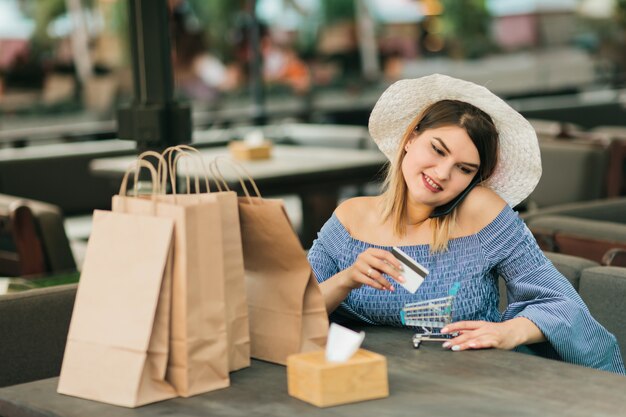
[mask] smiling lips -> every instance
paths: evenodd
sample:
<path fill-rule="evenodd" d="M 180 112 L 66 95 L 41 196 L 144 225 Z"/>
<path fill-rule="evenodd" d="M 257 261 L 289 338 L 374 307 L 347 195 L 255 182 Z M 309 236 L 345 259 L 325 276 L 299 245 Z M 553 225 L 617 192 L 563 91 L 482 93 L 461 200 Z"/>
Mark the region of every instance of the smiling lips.
<path fill-rule="evenodd" d="M 422 176 L 423 182 L 427 189 L 428 189 L 433 192 L 439 192 L 443 191 L 443 188 L 431 178 L 425 174 L 422 174 Z"/>

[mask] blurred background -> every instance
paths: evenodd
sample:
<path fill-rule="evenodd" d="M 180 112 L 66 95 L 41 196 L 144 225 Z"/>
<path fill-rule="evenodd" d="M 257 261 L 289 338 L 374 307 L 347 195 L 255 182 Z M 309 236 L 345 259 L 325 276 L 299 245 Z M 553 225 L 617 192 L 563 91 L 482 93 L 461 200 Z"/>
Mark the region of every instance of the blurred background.
<path fill-rule="evenodd" d="M 46 255 L 40 214 L 53 210 L 70 240 L 78 266 L 89 231 L 92 210 L 108 208 L 121 179 L 106 169 L 94 169 L 94 161 L 136 154 L 142 140 L 132 134 L 165 139 L 174 134 L 198 147 L 221 147 L 257 128 L 273 143 L 336 149 L 318 163 L 308 150 L 270 160 L 265 190 L 285 198 L 288 211 L 306 249 L 339 200 L 355 195 L 378 192 L 382 159 L 366 153 L 374 151 L 366 127 L 370 111 L 383 90 L 395 80 L 441 73 L 483 84 L 503 98 L 530 120 L 539 135 L 544 169 L 542 180 L 531 197 L 517 208 L 531 224 L 538 212 L 563 205 L 626 196 L 626 0 L 164 0 L 146 3 L 133 19 L 131 10 L 142 3 L 134 0 L 0 0 L 0 194 L 8 197 L 0 208 L 0 234 L 8 236 L 0 246 L 16 252 L 15 219 L 11 220 L 10 202 L 27 201 L 52 205 L 33 211 L 34 229 Z M 167 106 L 175 102 L 180 129 L 157 132 L 161 116 L 139 115 L 152 123 L 150 129 L 125 131 L 119 109 L 135 105 L 149 107 L 152 93 Z M 626 201 L 613 209 L 613 218 L 601 210 L 595 215 L 621 224 L 608 226 L 612 243 L 591 254 L 586 245 L 569 252 L 601 262 L 607 250 L 626 246 Z M 545 250 L 566 252 L 567 244 L 557 242 L 553 221 L 533 230 Z M 282 170 L 281 158 L 314 166 L 307 172 Z M 145 79 L 147 73 L 170 66 L 173 82 L 169 98 L 168 70 L 158 79 Z M 358 150 L 351 168 L 337 148 Z M 156 25 L 151 8 L 160 8 L 166 24 Z M 132 41 L 144 29 L 144 50 Z M 17 271 L 0 268 L 0 275 L 25 275 Z M 48 273 L 52 261 L 44 259 Z M 136 58 L 153 54 L 153 60 Z"/>
<path fill-rule="evenodd" d="M 626 2 L 617 0 L 552 0 L 548 1 L 490 0 L 169 0 L 169 23 L 176 97 L 193 103 L 196 128 L 217 122 L 208 115 L 201 117 L 201 111 L 234 108 L 252 100 L 251 82 L 255 53 L 249 30 L 254 16 L 259 22 L 262 85 L 269 120 L 289 118 L 305 121 L 366 124 L 368 111 L 379 93 L 392 81 L 438 72 L 485 84 L 496 93 L 510 99 L 602 91 L 604 95 L 595 99 L 611 100 L 607 91 L 622 88 L 625 80 Z M 0 0 L 0 129 L 51 125 L 61 117 L 67 122 L 114 120 L 114 110 L 133 96 L 130 63 L 128 0 Z M 114 125 L 100 124 L 103 128 L 90 133 L 93 138 L 115 137 Z M 615 120 L 571 120 L 585 127 L 619 121 Z M 221 123 L 247 122 L 239 116 Z"/>

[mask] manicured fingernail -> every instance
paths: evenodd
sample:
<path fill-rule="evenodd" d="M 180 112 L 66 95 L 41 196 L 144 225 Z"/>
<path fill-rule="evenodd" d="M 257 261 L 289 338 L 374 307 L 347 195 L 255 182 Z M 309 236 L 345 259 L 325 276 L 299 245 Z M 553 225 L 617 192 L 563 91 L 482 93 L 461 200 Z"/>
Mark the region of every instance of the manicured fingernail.
<path fill-rule="evenodd" d="M 399 276 L 398 276 L 397 280 L 402 283 L 404 283 L 406 281 L 404 277 L 401 275 Z"/>
<path fill-rule="evenodd" d="M 448 342 L 444 342 L 442 345 L 443 348 L 449 348 L 451 344 L 451 342 L 447 341 Z"/>
<path fill-rule="evenodd" d="M 400 265 L 396 268 L 400 271 L 403 272 L 404 270 L 404 266 L 402 264 L 398 264 Z"/>
<path fill-rule="evenodd" d="M 448 333 L 449 331 L 450 330 L 446 327 L 445 327 L 441 329 L 441 333 L 444 334 Z"/>
<path fill-rule="evenodd" d="M 389 288 L 390 291 L 395 291 L 395 289 L 393 285 L 392 284 Z"/>
<path fill-rule="evenodd" d="M 452 347 L 451 350 L 454 351 L 459 351 L 461 349 L 460 346 L 456 345 Z"/>

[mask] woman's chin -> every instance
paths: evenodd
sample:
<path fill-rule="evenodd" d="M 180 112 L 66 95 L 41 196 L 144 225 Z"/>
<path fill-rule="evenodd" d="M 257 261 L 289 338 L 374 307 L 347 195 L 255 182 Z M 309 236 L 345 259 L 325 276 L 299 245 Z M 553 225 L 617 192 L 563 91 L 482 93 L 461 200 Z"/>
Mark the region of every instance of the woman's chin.
<path fill-rule="evenodd" d="M 422 205 L 434 208 L 441 205 L 446 204 L 442 200 L 432 195 L 432 193 L 423 191 L 418 193 L 413 193 L 409 195 L 409 201 L 414 204 Z"/>

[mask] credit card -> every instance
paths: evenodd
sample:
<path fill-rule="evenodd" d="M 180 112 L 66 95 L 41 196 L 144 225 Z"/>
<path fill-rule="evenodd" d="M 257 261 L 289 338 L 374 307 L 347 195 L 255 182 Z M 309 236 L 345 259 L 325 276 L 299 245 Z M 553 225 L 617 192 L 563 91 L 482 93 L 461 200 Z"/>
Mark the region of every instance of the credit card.
<path fill-rule="evenodd" d="M 401 262 L 404 267 L 404 270 L 402 274 L 405 279 L 405 283 L 398 283 L 410 292 L 415 293 L 422 283 L 429 272 L 426 268 L 414 260 L 399 248 L 393 246 L 391 253 Z"/>

